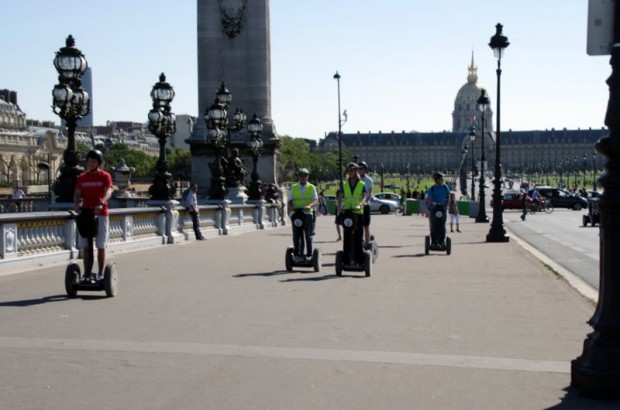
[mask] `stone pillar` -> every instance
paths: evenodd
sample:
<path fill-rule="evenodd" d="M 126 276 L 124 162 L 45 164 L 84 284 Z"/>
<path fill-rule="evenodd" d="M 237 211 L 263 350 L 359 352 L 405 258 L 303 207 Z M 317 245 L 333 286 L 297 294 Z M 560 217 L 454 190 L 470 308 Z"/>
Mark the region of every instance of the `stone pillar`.
<path fill-rule="evenodd" d="M 260 179 L 265 183 L 276 182 L 277 147 L 279 143 L 271 116 L 270 26 L 269 21 L 269 0 L 197 0 L 198 85 L 199 113 L 192 135 L 188 141 L 192 157 L 192 176 L 198 184 L 200 194 L 207 194 L 210 189 L 211 173 L 208 163 L 214 161 L 215 155 L 207 143 L 206 125 L 204 119 L 205 110 L 213 103 L 216 91 L 223 80 L 233 96 L 229 112 L 231 118 L 236 107 L 242 109 L 250 119 L 255 112 L 263 123 L 262 138 L 264 142 L 264 152 L 259 162 Z M 247 131 L 233 135 L 232 146 L 237 147 L 246 164 L 252 163 L 246 147 L 249 136 Z"/>

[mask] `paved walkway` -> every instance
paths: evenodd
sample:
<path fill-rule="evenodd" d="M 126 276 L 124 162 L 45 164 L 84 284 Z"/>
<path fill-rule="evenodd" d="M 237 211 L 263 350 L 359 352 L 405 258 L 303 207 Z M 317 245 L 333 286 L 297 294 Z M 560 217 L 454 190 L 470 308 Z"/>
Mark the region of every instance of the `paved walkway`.
<path fill-rule="evenodd" d="M 0 277 L 0 409 L 500 409 L 617 409 L 620 403 L 598 402 L 580 398 L 570 389 L 570 361 L 580 355 L 594 305 L 513 240 L 507 244 L 484 243 L 489 226 L 464 217 L 460 233 L 454 233 L 452 256 L 436 253 L 424 256 L 423 239 L 427 232 L 427 220 L 419 216 L 373 215 L 373 230 L 381 249 L 371 279 L 356 275 L 334 276 L 334 255 L 339 246 L 332 217 L 319 217 L 315 243 L 323 251 L 323 271 L 303 270 L 289 273 L 284 270 L 284 253 L 291 240 L 290 227 L 115 255 L 121 278 L 119 296 L 105 299 L 103 293 L 81 294 L 75 300 L 64 297 L 64 267 L 52 267 Z"/>

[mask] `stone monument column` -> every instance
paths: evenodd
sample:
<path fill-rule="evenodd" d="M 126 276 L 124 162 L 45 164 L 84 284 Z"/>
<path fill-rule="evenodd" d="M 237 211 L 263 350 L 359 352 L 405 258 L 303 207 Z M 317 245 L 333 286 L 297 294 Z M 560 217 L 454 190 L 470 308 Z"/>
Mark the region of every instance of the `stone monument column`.
<path fill-rule="evenodd" d="M 191 150 L 193 179 L 197 182 L 201 194 L 209 193 L 211 180 L 211 171 L 208 164 L 215 159 L 214 150 L 208 145 L 206 125 L 204 119 L 205 110 L 214 102 L 216 92 L 222 81 L 233 96 L 229 111 L 230 120 L 237 107 L 243 110 L 250 119 L 255 112 L 263 124 L 262 138 L 264 142 L 264 151 L 258 162 L 258 170 L 261 180 L 266 183 L 277 183 L 276 168 L 279 142 L 271 116 L 270 26 L 269 21 L 269 0 L 197 0 L 198 93 L 199 103 L 198 118 L 191 137 L 188 141 Z M 237 147 L 246 165 L 251 163 L 251 158 L 247 149 L 248 131 L 234 134 L 230 149 Z"/>

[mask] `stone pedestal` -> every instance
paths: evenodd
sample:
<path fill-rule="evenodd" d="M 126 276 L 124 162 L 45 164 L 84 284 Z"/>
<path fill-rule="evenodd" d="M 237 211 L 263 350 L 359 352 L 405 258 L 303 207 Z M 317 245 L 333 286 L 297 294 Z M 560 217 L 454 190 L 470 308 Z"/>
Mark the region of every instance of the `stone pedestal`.
<path fill-rule="evenodd" d="M 146 204 L 150 207 L 164 207 L 166 210 L 164 218 L 165 218 L 164 223 L 165 230 L 163 234 L 165 237 L 166 243 L 175 243 L 175 239 L 177 241 L 182 238 L 182 234 L 178 232 L 177 225 L 178 227 L 178 213 L 175 209 L 180 203 L 175 200 L 149 200 Z"/>
<path fill-rule="evenodd" d="M 229 206 L 232 202 L 229 200 L 206 200 L 205 203 L 207 205 L 217 205 L 220 209 L 215 213 L 214 220 L 214 224 L 218 231 L 222 235 L 227 235 L 229 230 L 229 222 L 231 211 Z"/>
<path fill-rule="evenodd" d="M 245 194 L 246 189 L 245 186 L 241 185 L 242 186 L 234 187 L 228 187 L 228 198 L 232 204 L 245 204 L 248 198 L 247 194 Z"/>
<path fill-rule="evenodd" d="M 246 204 L 252 204 L 256 206 L 253 216 L 255 222 L 258 229 L 265 229 L 264 221 L 265 211 L 265 207 L 266 201 L 262 200 L 248 200 Z"/>

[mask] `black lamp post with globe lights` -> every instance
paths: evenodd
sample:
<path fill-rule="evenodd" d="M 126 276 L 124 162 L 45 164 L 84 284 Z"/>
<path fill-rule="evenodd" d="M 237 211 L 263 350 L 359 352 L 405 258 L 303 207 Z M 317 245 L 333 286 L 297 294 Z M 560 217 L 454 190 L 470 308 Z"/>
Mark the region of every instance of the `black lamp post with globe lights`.
<path fill-rule="evenodd" d="M 159 76 L 159 81 L 154 85 L 151 92 L 151 97 L 153 102 L 153 106 L 148 115 L 148 125 L 149 131 L 157 137 L 159 145 L 159 153 L 153 185 L 149 186 L 149 193 L 152 200 L 168 200 L 172 198 L 174 191 L 170 185 L 171 175 L 168 171 L 168 167 L 165 148 L 167 138 L 176 132 L 176 118 L 175 114 L 171 112 L 171 102 L 175 95 L 173 88 L 167 83 L 164 73 Z"/>
<path fill-rule="evenodd" d="M 260 137 L 263 127 L 262 123 L 255 113 L 249 122 L 247 128 L 250 133 L 250 139 L 248 142 L 249 151 L 253 161 L 253 170 L 251 176 L 251 182 L 248 191 L 248 199 L 253 200 L 260 200 L 261 196 L 259 175 L 257 169 L 257 165 L 258 159 L 262 153 L 263 147 L 263 142 Z"/>
<path fill-rule="evenodd" d="M 481 94 L 477 101 L 478 107 L 481 112 L 481 163 L 479 177 L 479 204 L 478 213 L 475 222 L 478 223 L 485 223 L 489 220 L 486 214 L 485 205 L 485 163 L 486 159 L 485 148 L 485 114 L 489 104 L 489 100 L 486 94 L 486 90 L 482 88 Z"/>
<path fill-rule="evenodd" d="M 72 203 L 77 179 L 83 169 L 79 164 L 79 155 L 76 148 L 75 133 L 77 122 L 90 112 L 89 96 L 81 84 L 81 78 L 88 66 L 85 57 L 79 49 L 75 48 L 75 40 L 70 34 L 66 40 L 66 46 L 57 51 L 54 60 L 54 65 L 59 75 L 59 82 L 52 91 L 53 99 L 53 112 L 66 121 L 68 142 L 63 155 L 63 165 L 60 169 L 60 174 L 53 187 L 53 191 L 57 195 L 56 202 Z"/>
<path fill-rule="evenodd" d="M 213 147 L 216 154 L 215 162 L 210 164 L 212 174 L 211 183 L 211 191 L 209 199 L 216 200 L 222 200 L 227 198 L 228 194 L 227 184 L 232 187 L 235 177 L 229 173 L 231 167 L 229 166 L 230 158 L 229 148 L 231 141 L 232 134 L 243 130 L 246 122 L 246 115 L 237 107 L 233 116 L 233 125 L 229 128 L 228 109 L 232 100 L 232 95 L 226 87 L 223 81 L 216 93 L 216 98 L 213 104 L 206 111 L 204 115 L 205 121 L 207 125 L 207 135 L 209 144 Z"/>
<path fill-rule="evenodd" d="M 503 224 L 502 190 L 501 171 L 501 157 L 500 153 L 501 143 L 500 120 L 501 116 L 500 109 L 501 95 L 500 91 L 501 65 L 501 61 L 504 51 L 509 45 L 507 37 L 502 34 L 503 26 L 499 22 L 496 26 L 496 34 L 492 36 L 489 45 L 493 49 L 495 57 L 497 58 L 497 90 L 496 113 L 496 130 L 494 179 L 493 202 L 493 215 L 490 229 L 485 241 L 489 242 L 508 242 L 509 238 L 506 234 Z"/>

